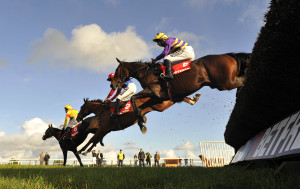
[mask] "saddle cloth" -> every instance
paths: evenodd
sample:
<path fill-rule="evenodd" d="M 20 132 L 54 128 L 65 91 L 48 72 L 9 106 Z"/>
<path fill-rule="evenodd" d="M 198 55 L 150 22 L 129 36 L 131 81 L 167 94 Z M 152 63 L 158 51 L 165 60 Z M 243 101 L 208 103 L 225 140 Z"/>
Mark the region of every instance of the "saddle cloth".
<path fill-rule="evenodd" d="M 125 113 L 129 112 L 130 109 L 132 105 L 130 100 L 128 101 L 123 102 L 121 106 L 120 105 L 119 115 L 121 115 Z M 111 107 L 110 108 L 110 112 L 113 113 L 114 113 L 115 109 L 115 106 Z"/>
<path fill-rule="evenodd" d="M 172 64 L 172 74 L 175 75 L 181 73 L 190 69 L 191 69 L 190 65 L 191 61 L 184 61 L 182 62 L 181 62 L 177 64 Z M 161 65 L 157 67 L 161 70 L 162 70 L 162 71 L 165 75 L 165 71 L 166 67 L 165 66 L 161 64 Z"/>
<path fill-rule="evenodd" d="M 78 133 L 78 125 L 81 123 L 76 124 L 76 125 L 72 127 L 71 133 L 71 137 L 73 137 L 77 135 Z"/>

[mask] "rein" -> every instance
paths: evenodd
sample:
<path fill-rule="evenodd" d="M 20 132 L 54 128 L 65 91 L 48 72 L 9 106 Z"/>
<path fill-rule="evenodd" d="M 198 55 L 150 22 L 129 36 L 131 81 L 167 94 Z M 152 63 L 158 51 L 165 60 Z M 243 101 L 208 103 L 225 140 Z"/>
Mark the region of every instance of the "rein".
<path fill-rule="evenodd" d="M 147 64 L 143 66 L 138 69 L 135 70 L 127 76 L 123 76 L 122 72 L 123 73 L 125 73 L 124 68 L 122 63 L 121 66 L 121 71 L 120 76 L 122 80 L 122 82 L 123 82 L 131 78 L 133 74 L 134 74 L 143 69 L 146 67 L 147 67 L 147 68 L 144 73 L 144 75 L 146 74 L 149 69 L 149 65 Z"/>

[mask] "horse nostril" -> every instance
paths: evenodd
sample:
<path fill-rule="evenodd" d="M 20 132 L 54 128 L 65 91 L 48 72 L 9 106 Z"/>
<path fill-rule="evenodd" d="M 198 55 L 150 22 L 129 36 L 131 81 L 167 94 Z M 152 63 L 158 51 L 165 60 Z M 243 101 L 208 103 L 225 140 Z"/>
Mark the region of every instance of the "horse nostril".
<path fill-rule="evenodd" d="M 113 85 L 111 83 L 110 87 L 113 88 Z"/>

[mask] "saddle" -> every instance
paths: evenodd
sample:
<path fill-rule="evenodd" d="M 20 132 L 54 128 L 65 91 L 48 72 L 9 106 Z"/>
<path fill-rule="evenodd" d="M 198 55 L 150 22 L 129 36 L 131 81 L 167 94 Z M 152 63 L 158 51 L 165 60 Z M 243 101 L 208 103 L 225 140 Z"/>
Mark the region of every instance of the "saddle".
<path fill-rule="evenodd" d="M 190 66 L 191 61 L 184 61 L 182 62 L 176 63 L 172 63 L 172 73 L 173 75 L 177 75 L 178 74 L 186 71 L 192 68 Z M 165 75 L 165 73 L 166 67 L 162 64 L 164 63 L 158 63 L 156 74 L 157 72 L 157 74 L 161 74 Z"/>

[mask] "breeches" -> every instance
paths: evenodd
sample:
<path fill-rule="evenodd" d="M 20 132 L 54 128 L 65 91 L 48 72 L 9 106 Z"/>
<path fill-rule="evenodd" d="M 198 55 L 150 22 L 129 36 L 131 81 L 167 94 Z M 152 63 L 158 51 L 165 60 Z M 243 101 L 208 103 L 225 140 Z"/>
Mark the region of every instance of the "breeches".
<path fill-rule="evenodd" d="M 164 57 L 164 59 L 170 60 L 173 63 L 178 63 L 182 61 L 189 60 L 193 61 L 195 57 L 194 49 L 190 46 L 186 46 L 183 50 L 179 50 L 172 53 Z"/>
<path fill-rule="evenodd" d="M 130 99 L 134 94 L 136 91 L 136 85 L 133 83 L 129 83 L 127 87 L 124 89 L 123 90 L 117 97 L 117 99 L 119 99 L 121 101 L 126 101 Z"/>

